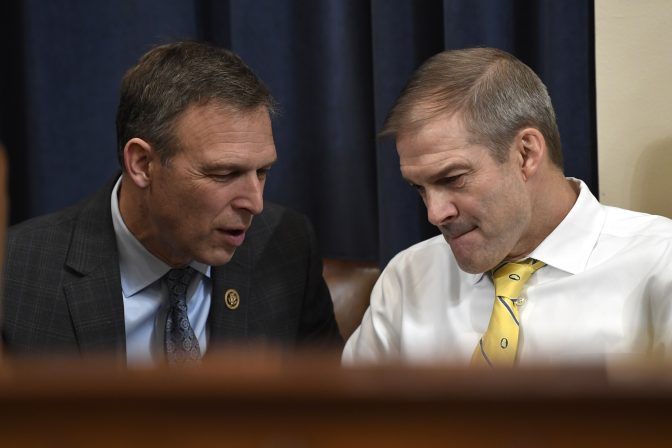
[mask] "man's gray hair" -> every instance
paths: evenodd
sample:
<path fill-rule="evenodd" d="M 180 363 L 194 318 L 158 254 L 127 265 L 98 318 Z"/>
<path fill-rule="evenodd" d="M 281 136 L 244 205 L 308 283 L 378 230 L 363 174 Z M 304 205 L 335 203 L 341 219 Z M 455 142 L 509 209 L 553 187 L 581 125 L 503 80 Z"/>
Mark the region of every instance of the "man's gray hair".
<path fill-rule="evenodd" d="M 562 170 L 563 160 L 560 139 L 554 110 L 545 85 L 529 67 L 508 53 L 494 48 L 471 48 L 441 52 L 429 59 L 413 74 L 388 115 L 380 136 L 395 136 L 404 131 L 414 129 L 423 123 L 440 115 L 459 113 L 469 135 L 469 143 L 482 144 L 490 149 L 495 160 L 502 162 L 507 161 L 510 146 L 517 132 L 526 127 L 537 128 L 544 137 L 549 150 L 550 160 Z"/>

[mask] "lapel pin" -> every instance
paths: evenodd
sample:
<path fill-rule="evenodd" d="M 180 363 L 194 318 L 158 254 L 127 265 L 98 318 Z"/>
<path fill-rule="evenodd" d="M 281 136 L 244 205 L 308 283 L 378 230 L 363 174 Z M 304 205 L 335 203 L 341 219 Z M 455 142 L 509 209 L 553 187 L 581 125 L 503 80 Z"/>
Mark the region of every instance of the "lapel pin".
<path fill-rule="evenodd" d="M 240 303 L 240 297 L 238 292 L 234 289 L 228 289 L 225 293 L 224 300 L 226 305 L 229 309 L 233 310 L 237 309 Z"/>

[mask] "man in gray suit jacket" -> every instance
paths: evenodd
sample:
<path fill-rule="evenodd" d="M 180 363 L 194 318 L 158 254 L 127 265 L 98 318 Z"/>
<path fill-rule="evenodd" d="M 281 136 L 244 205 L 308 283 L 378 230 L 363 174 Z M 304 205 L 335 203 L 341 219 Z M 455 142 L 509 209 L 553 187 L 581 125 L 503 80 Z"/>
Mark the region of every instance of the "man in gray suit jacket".
<path fill-rule="evenodd" d="M 69 353 L 94 354 L 113 352 L 131 365 L 167 362 L 177 365 L 197 360 L 208 350 L 221 344 L 263 341 L 287 346 L 308 345 L 339 347 L 342 343 L 334 317 L 332 303 L 321 273 L 321 265 L 312 228 L 304 216 L 262 200 L 266 175 L 276 158 L 270 118 L 274 106 L 271 94 L 239 57 L 228 51 L 196 42 L 183 42 L 152 48 L 123 78 L 117 118 L 118 154 L 123 173 L 91 198 L 68 209 L 14 226 L 9 232 L 5 281 L 2 335 L 7 354 Z"/>

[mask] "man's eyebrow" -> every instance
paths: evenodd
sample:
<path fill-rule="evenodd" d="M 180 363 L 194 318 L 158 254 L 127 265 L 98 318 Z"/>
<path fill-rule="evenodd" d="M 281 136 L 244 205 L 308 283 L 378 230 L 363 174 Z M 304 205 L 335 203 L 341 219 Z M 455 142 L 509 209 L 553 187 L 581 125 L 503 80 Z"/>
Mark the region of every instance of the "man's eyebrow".
<path fill-rule="evenodd" d="M 438 172 L 434 173 L 426 179 L 428 183 L 429 182 L 433 182 L 440 179 L 453 176 L 455 171 L 469 170 L 470 166 L 468 164 L 460 162 L 456 162 L 458 163 L 451 164 L 440 169 Z M 411 184 L 415 184 L 415 182 L 408 177 L 402 174 L 402 179 L 407 182 Z"/>
<path fill-rule="evenodd" d="M 244 171 L 252 169 L 260 169 L 269 168 L 277 162 L 277 157 L 268 163 L 259 167 L 255 167 L 251 165 L 242 163 L 230 162 L 218 162 L 201 165 L 201 169 L 206 172 L 221 171 Z"/>
<path fill-rule="evenodd" d="M 453 176 L 456 171 L 468 170 L 469 166 L 467 164 L 458 162 L 459 163 L 452 164 L 443 168 L 434 174 L 429 178 L 431 182 L 432 181 L 443 178 Z"/>
<path fill-rule="evenodd" d="M 242 164 L 232 163 L 209 163 L 201 165 L 201 169 L 208 172 L 215 171 L 231 171 L 244 169 L 244 166 Z"/>
<path fill-rule="evenodd" d="M 402 175 L 402 180 L 410 185 L 416 185 L 414 181 L 413 181 L 407 177 Z"/>

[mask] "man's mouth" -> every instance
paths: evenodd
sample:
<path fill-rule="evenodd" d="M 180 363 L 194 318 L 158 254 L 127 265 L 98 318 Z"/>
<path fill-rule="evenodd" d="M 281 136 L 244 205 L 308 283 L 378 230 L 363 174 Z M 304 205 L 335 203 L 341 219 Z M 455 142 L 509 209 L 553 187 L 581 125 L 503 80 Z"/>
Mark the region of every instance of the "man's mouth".
<path fill-rule="evenodd" d="M 230 245 L 236 247 L 240 246 L 244 241 L 246 233 L 247 228 L 228 228 L 226 229 L 219 229 L 220 234 L 222 234 L 225 241 Z"/>
<path fill-rule="evenodd" d="M 452 225 L 449 227 L 441 227 L 440 229 L 446 240 L 450 242 L 459 238 L 476 229 L 476 226 L 468 225 Z"/>

